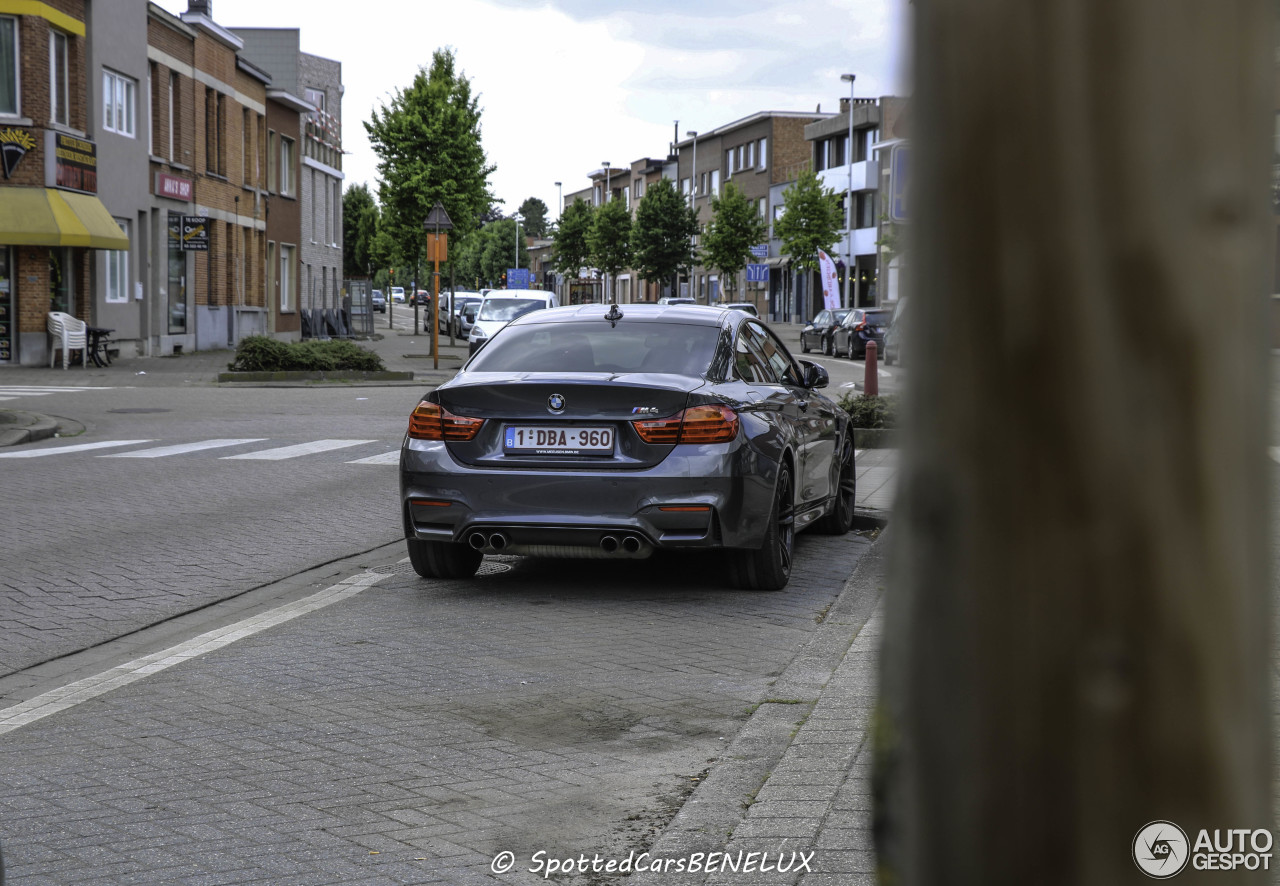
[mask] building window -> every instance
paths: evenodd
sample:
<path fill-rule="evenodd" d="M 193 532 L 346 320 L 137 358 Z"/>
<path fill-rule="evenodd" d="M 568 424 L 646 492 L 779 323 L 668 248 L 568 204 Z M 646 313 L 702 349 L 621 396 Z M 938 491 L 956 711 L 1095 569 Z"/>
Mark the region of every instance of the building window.
<path fill-rule="evenodd" d="M 755 147 L 756 143 L 753 141 L 747 143 L 745 147 L 745 163 L 744 168 L 751 169 L 755 167 Z"/>
<path fill-rule="evenodd" d="M 0 16 L 0 114 L 17 116 L 19 112 L 19 103 L 18 29 L 16 17 Z"/>
<path fill-rule="evenodd" d="M 725 151 L 725 163 L 724 163 L 726 179 L 731 178 L 734 171 L 734 149 L 730 148 Z"/>
<path fill-rule="evenodd" d="M 294 272 L 294 259 L 295 247 L 291 245 L 281 244 L 280 249 L 279 280 L 280 304 L 280 310 L 284 312 L 293 310 Z"/>
<path fill-rule="evenodd" d="M 279 175 L 280 193 L 285 196 L 295 196 L 296 186 L 294 173 L 295 159 L 295 140 L 281 135 L 280 142 L 280 166 Z"/>
<path fill-rule="evenodd" d="M 717 196 L 720 194 L 720 170 L 712 170 L 710 174 L 711 176 L 711 193 Z"/>
<path fill-rule="evenodd" d="M 278 164 L 277 141 L 277 133 L 274 131 L 268 131 L 267 162 L 267 188 L 270 193 L 278 193 L 278 179 L 277 172 Z"/>
<path fill-rule="evenodd" d="M 137 86 L 134 80 L 104 69 L 103 74 L 103 122 L 104 130 L 132 138 L 136 136 L 136 96 Z"/>
<path fill-rule="evenodd" d="M 50 32 L 50 84 L 51 122 L 70 126 L 69 113 L 69 79 L 68 38 L 66 34 L 55 30 Z"/>
<path fill-rule="evenodd" d="M 129 272 L 128 267 L 128 250 L 104 250 L 106 261 L 106 281 L 105 302 L 110 303 L 124 303 L 128 301 Z M 115 219 L 126 238 L 129 234 L 129 221 Z"/>
<path fill-rule="evenodd" d="M 875 226 L 876 200 L 876 191 L 858 192 L 855 196 L 856 228 L 869 228 Z"/>
<path fill-rule="evenodd" d="M 764 170 L 767 165 L 766 157 L 767 151 L 767 138 L 762 137 L 758 140 L 757 147 L 757 169 Z"/>
<path fill-rule="evenodd" d="M 767 222 L 768 218 L 767 197 L 760 197 L 758 203 L 758 215 Z"/>
<path fill-rule="evenodd" d="M 168 106 L 167 110 L 168 120 L 168 148 L 167 157 L 171 163 L 175 161 L 175 139 L 177 112 L 177 104 L 179 100 L 178 83 L 178 75 L 170 72 L 168 90 Z"/>

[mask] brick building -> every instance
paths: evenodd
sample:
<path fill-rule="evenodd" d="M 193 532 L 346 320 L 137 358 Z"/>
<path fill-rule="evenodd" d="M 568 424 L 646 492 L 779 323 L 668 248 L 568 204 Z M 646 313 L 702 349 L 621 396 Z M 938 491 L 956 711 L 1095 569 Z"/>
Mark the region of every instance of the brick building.
<path fill-rule="evenodd" d="M 191 0 L 188 11 L 177 18 L 151 3 L 148 18 L 148 48 L 152 129 L 152 255 L 166 257 L 151 262 L 153 345 L 152 353 L 169 354 L 186 349 L 230 348 L 244 335 L 267 333 L 270 323 L 265 295 L 266 223 L 266 89 L 271 77 L 239 54 L 244 45 L 233 33 L 212 21 L 208 2 Z"/>
<path fill-rule="evenodd" d="M 272 88 L 306 102 L 300 146 L 301 169 L 295 196 L 300 203 L 301 232 L 299 242 L 296 308 L 308 311 L 341 307 L 343 258 L 342 249 L 342 181 L 341 104 L 342 98 L 341 63 L 300 51 L 300 30 L 294 29 L 237 28 L 234 33 L 244 41 L 245 55 L 272 75 Z"/>
<path fill-rule="evenodd" d="M 0 115 L 0 295 L 0 364 L 39 364 L 48 360 L 47 315 L 50 310 L 65 311 L 93 324 L 97 318 L 92 295 L 99 252 L 129 250 L 129 240 L 98 197 L 98 147 L 90 133 L 86 7 L 84 0 L 51 0 L 45 3 L 7 4 L 0 15 Z"/>

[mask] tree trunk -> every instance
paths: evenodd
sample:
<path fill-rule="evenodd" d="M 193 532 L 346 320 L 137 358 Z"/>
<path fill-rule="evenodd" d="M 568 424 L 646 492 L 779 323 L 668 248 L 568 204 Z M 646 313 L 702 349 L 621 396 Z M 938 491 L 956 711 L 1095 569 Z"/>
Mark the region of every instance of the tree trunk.
<path fill-rule="evenodd" d="M 955 0 L 916 5 L 912 283 L 918 364 L 908 394 L 908 435 L 900 476 L 894 575 L 888 596 L 878 761 L 878 843 L 885 882 L 904 884 L 1143 883 L 1134 858 L 1134 836 L 1153 819 L 1177 823 L 1193 845 L 1200 829 L 1268 828 L 1271 822 L 1267 415 L 1265 317 L 1269 251 L 1274 6 L 1261 0 Z M 1189 863 L 1178 882 L 1265 882 L 1268 873 L 1200 873 Z"/>

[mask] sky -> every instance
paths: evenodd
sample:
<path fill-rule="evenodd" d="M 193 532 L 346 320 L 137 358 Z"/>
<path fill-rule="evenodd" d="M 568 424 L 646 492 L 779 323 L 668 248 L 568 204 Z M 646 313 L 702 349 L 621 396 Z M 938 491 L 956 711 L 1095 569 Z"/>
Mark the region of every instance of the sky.
<path fill-rule="evenodd" d="M 705 132 L 760 111 L 837 111 L 850 86 L 839 75 L 853 72 L 856 97 L 904 94 L 908 0 L 482 0 L 373 0 L 339 5 L 293 0 L 212 0 L 212 19 L 224 27 L 299 27 L 302 51 L 340 61 L 345 90 L 342 106 L 345 186 L 366 183 L 377 199 L 378 165 L 362 124 L 407 86 L 437 48 L 450 47 L 479 98 L 483 145 L 494 170 L 489 185 L 508 216 L 530 196 L 544 200 L 554 220 L 558 197 L 588 187 L 590 174 L 605 164 L 621 168 L 640 158 L 665 156 L 678 128 L 682 141 L 689 130 Z M 157 0 L 168 12 L 185 12 L 187 0 Z"/>

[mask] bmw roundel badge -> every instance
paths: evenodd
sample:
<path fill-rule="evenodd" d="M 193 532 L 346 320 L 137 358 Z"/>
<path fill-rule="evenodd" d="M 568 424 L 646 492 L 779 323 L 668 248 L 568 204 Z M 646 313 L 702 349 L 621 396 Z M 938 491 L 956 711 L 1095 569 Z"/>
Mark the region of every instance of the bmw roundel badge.
<path fill-rule="evenodd" d="M 558 393 L 553 393 L 548 399 L 548 408 L 551 413 L 559 413 L 564 410 L 566 403 L 564 396 Z"/>

